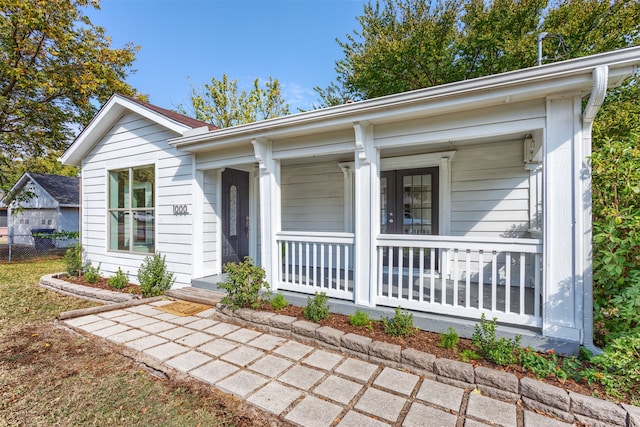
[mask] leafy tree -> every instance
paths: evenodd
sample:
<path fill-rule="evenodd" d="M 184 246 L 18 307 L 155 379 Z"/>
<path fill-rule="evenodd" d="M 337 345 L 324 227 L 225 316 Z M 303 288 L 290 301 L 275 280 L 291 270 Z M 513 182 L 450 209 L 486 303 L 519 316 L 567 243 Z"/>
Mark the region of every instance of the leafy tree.
<path fill-rule="evenodd" d="M 270 77 L 263 87 L 260 86 L 259 79 L 255 79 L 251 90 L 239 92 L 237 80 L 229 80 L 227 75 L 223 73 L 222 80 L 217 80 L 214 76 L 209 83 L 200 88 L 192 87 L 191 100 L 191 111 L 196 119 L 224 128 L 282 116 L 290 114 L 289 106 L 282 97 L 280 84 L 278 80 Z M 184 114 L 191 113 L 180 105 L 179 110 Z"/>
<path fill-rule="evenodd" d="M 128 44 L 119 49 L 112 49 L 110 39 L 103 28 L 93 25 L 82 10 L 88 7 L 100 8 L 98 0 L 0 0 L 0 187 L 8 188 L 19 173 L 14 166 L 20 162 L 39 157 L 50 158 L 66 147 L 74 133 L 94 116 L 98 104 L 104 102 L 114 92 L 135 96 L 134 90 L 124 82 L 138 48 Z"/>
<path fill-rule="evenodd" d="M 354 99 L 367 99 L 497 73 L 533 66 L 537 64 L 537 36 L 545 31 L 549 36 L 543 42 L 543 57 L 548 60 L 567 59 L 610 50 L 635 44 L 640 36 L 640 2 L 633 0 L 563 0 L 559 1 L 537 0 L 435 0 L 431 2 L 420 0 L 382 0 L 364 5 L 363 14 L 357 18 L 361 28 L 338 42 L 344 53 L 344 58 L 336 62 L 337 84 Z M 337 89 L 316 89 L 322 100 L 335 100 L 328 95 Z"/>

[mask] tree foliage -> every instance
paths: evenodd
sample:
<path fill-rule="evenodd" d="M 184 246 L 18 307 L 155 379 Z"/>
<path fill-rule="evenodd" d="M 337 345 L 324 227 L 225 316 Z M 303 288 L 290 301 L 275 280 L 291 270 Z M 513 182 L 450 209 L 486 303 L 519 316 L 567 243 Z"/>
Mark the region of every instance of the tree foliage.
<path fill-rule="evenodd" d="M 212 76 L 211 82 L 206 84 L 202 87 L 192 87 L 190 112 L 180 105 L 181 112 L 185 114 L 193 113 L 195 118 L 204 122 L 213 124 L 221 128 L 229 127 L 282 116 L 290 114 L 289 106 L 283 99 L 279 81 L 270 77 L 263 88 L 260 84 L 259 79 L 255 79 L 249 93 L 245 90 L 239 91 L 237 80 L 229 80 L 227 75 L 223 73 L 221 81 Z"/>
<path fill-rule="evenodd" d="M 363 14 L 357 18 L 360 29 L 338 41 L 344 52 L 344 58 L 336 62 L 337 84 L 354 99 L 366 99 L 529 67 L 537 64 L 537 35 L 546 31 L 549 35 L 543 42 L 543 57 L 547 60 L 567 59 L 610 50 L 635 44 L 640 36 L 640 2 L 633 0 L 565 0 L 559 1 L 537 0 L 435 0 L 431 2 L 420 0 L 381 0 L 364 5 Z M 322 100 L 341 101 L 330 97 L 331 86 L 326 89 L 316 89 Z"/>
<path fill-rule="evenodd" d="M 83 11 L 87 7 L 100 8 L 97 0 L 0 0 L 0 187 L 7 188 L 20 173 L 13 167 L 23 161 L 39 157 L 51 158 L 66 147 L 74 133 L 94 116 L 97 105 L 107 100 L 112 93 L 117 92 L 127 95 L 135 95 L 134 90 L 124 82 L 138 48 L 130 44 L 118 49 L 111 48 L 111 41 L 103 28 L 93 25 Z"/>

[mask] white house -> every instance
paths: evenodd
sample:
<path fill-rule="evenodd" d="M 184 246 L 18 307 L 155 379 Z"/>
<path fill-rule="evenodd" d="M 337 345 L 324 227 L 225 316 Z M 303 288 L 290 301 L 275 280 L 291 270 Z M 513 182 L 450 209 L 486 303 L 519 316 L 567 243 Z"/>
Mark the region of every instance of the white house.
<path fill-rule="evenodd" d="M 80 185 L 79 178 L 51 174 L 31 173 L 25 173 L 10 190 L 9 194 L 15 194 L 25 191 L 29 192 L 29 197 L 22 202 L 3 203 L 7 208 L 7 221 L 8 233 L 12 238 L 12 243 L 19 245 L 34 245 L 33 230 L 42 230 L 79 232 L 79 197 Z M 55 247 L 62 248 L 75 244 L 76 239 L 55 239 Z"/>
<path fill-rule="evenodd" d="M 103 271 L 114 272 L 120 266 L 134 274 L 145 255 L 157 251 L 165 255 L 179 287 L 215 281 L 226 262 L 250 256 L 265 268 L 271 287 L 292 297 L 326 291 L 334 305 L 387 312 L 398 306 L 413 310 L 423 327 L 437 330 L 454 323 L 466 336 L 483 313 L 533 340 L 592 345 L 590 154 L 592 123 L 609 87 L 618 85 L 635 72 L 640 59 L 640 47 L 613 52 L 312 111 L 219 130 L 165 110 L 114 94 L 63 156 L 63 163 L 82 166 L 82 242 L 92 263 L 101 262 Z"/>

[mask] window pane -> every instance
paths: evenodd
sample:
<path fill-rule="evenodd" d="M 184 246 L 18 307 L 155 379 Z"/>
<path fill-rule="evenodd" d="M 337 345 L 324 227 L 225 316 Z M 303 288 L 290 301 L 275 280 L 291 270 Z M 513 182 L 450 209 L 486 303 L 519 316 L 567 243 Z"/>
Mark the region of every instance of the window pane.
<path fill-rule="evenodd" d="M 145 208 L 154 207 L 154 166 L 146 166 L 148 167 L 134 168 L 133 171 L 133 177 L 132 190 L 134 194 L 132 202 L 134 208 Z"/>
<path fill-rule="evenodd" d="M 133 251 L 136 252 L 151 253 L 155 252 L 154 243 L 154 211 L 149 210 L 147 211 L 140 211 L 134 212 L 133 216 L 134 244 Z"/>
<path fill-rule="evenodd" d="M 110 230 L 109 241 L 111 250 L 124 250 L 128 251 L 130 246 L 130 216 L 128 212 L 110 212 L 109 228 Z"/>
<path fill-rule="evenodd" d="M 110 172 L 109 189 L 109 209 L 122 208 L 129 208 L 129 174 L 128 170 L 121 170 L 119 171 L 114 171 Z"/>
<path fill-rule="evenodd" d="M 237 236 L 237 188 L 235 185 L 231 185 L 229 193 L 229 236 Z"/>

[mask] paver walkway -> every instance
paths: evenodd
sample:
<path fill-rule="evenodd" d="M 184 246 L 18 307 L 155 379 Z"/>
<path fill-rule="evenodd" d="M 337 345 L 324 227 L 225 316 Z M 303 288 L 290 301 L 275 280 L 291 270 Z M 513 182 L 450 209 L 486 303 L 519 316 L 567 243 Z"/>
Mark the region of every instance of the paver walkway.
<path fill-rule="evenodd" d="M 387 425 L 461 427 L 498 426 L 508 427 L 565 426 L 571 425 L 524 409 L 518 405 L 497 400 L 410 373 L 307 345 L 299 342 L 213 319 L 215 309 L 207 310 L 196 315 L 183 317 L 163 312 L 157 308 L 173 301 L 164 300 L 72 318 L 62 321 L 69 327 L 124 346 L 130 354 L 138 355 L 141 360 L 150 360 L 163 371 L 175 370 L 240 398 L 253 405 L 300 426 L 383 426 Z"/>

